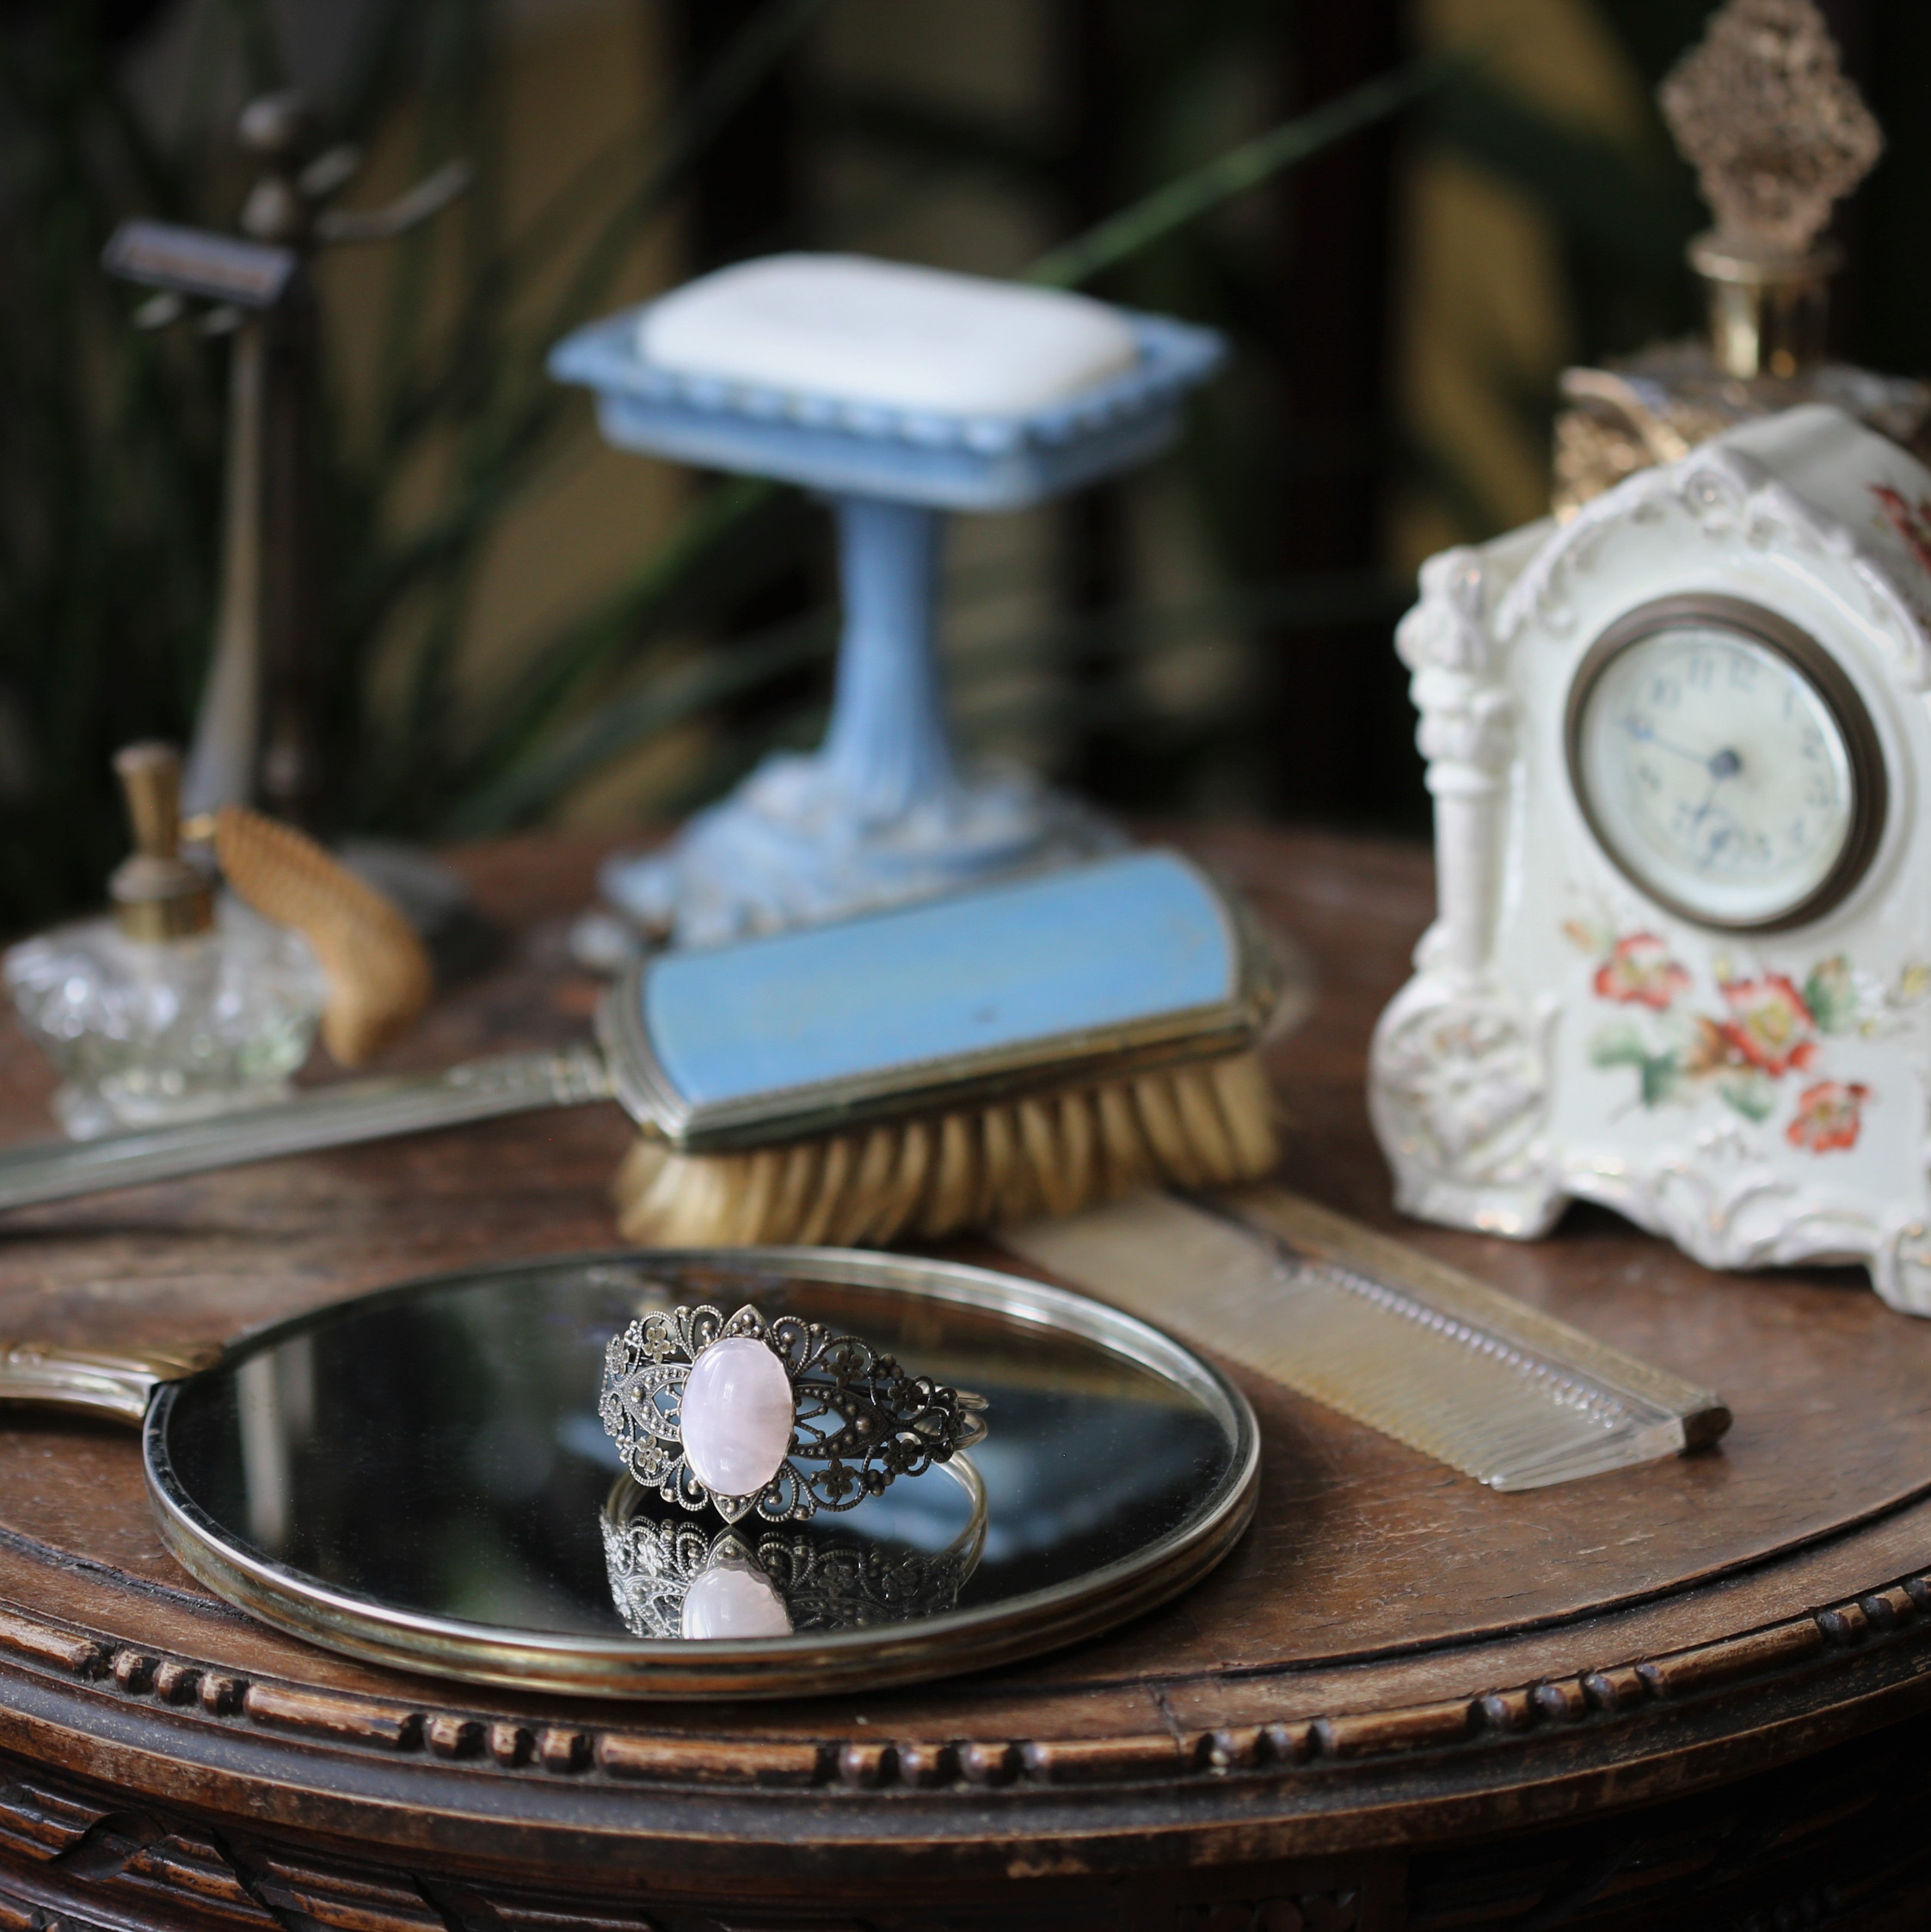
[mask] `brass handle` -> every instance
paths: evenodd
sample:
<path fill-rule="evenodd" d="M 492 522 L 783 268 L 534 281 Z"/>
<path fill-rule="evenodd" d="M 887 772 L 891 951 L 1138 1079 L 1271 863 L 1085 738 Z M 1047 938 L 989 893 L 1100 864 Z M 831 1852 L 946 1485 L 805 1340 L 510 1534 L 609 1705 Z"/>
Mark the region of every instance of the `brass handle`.
<path fill-rule="evenodd" d="M 602 1058 L 591 1048 L 578 1048 L 478 1060 L 434 1073 L 389 1076 L 338 1083 L 287 1102 L 86 1141 L 0 1149 L 0 1210 L 307 1152 L 316 1151 L 530 1111 L 585 1104 L 610 1097 L 610 1082 Z"/>
<path fill-rule="evenodd" d="M 218 1362 L 223 1351 L 217 1344 L 195 1344 L 136 1354 L 88 1349 L 30 1342 L 0 1342 L 0 1402 L 22 1402 L 141 1425 L 154 1390 L 163 1383 L 183 1379 Z"/>

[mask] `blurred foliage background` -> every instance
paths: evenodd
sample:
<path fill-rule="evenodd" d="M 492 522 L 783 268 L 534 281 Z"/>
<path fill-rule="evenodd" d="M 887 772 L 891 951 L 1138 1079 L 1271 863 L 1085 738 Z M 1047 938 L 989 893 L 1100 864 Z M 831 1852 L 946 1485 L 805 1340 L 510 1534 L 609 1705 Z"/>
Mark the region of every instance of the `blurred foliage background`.
<path fill-rule="evenodd" d="M 330 826 L 430 839 L 679 814 L 727 787 L 773 744 L 811 742 L 823 722 L 835 624 L 824 518 L 796 494 L 694 477 L 600 446 L 583 397 L 549 383 L 542 356 L 574 324 L 724 262 L 783 246 L 847 248 L 1009 275 L 1253 136 L 1446 49 L 1466 58 L 1405 106 L 1118 258 L 1087 283 L 1098 294 L 1213 322 L 1237 350 L 1183 449 L 1141 477 L 1030 515 L 956 520 L 947 581 L 948 651 L 967 748 L 1026 757 L 1122 811 L 1300 818 L 1420 832 L 1426 815 L 1392 632 L 1421 555 L 1539 513 L 1557 372 L 1695 326 L 1683 247 L 1701 212 L 1653 110 L 1654 83 L 1703 25 L 1701 0 L 0 0 L 0 932 L 92 903 L 123 842 L 106 759 L 130 737 L 189 731 L 214 609 L 226 345 L 186 328 L 143 334 L 97 257 L 115 222 L 135 212 L 229 228 L 248 182 L 232 127 L 250 93 L 294 80 L 369 159 L 346 201 L 371 206 L 451 155 L 475 161 L 478 185 L 456 210 L 397 247 L 340 251 L 320 272 L 328 335 L 325 744 Z M 1877 367 L 1921 371 L 1931 353 L 1931 254 L 1921 244 L 1931 16 L 1920 0 L 1837 0 L 1826 10 L 1892 146 L 1844 218 L 1855 262 L 1837 306 L 1842 352 Z"/>

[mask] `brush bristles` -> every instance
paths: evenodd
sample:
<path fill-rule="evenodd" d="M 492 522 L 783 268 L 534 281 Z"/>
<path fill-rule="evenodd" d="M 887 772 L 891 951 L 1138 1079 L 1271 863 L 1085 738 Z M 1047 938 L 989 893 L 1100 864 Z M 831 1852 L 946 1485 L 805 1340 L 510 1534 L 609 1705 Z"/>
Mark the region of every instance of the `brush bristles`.
<path fill-rule="evenodd" d="M 1216 1186 L 1259 1178 L 1277 1158 L 1270 1093 L 1256 1056 L 1250 1052 L 1093 1087 L 736 1153 L 685 1155 L 658 1139 L 640 1138 L 622 1165 L 613 1186 L 623 1234 L 643 1244 L 693 1246 L 798 1244 L 841 1246 L 880 1245 L 903 1234 L 932 1239 L 997 1222 L 1066 1214 L 1153 1185 Z"/>

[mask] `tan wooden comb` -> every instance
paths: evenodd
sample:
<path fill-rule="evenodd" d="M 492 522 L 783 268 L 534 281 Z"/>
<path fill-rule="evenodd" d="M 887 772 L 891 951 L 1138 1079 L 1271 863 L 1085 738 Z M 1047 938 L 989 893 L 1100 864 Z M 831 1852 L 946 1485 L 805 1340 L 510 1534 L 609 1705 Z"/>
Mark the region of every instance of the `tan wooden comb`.
<path fill-rule="evenodd" d="M 421 942 L 394 904 L 301 832 L 245 807 L 229 804 L 211 814 L 211 832 L 220 869 L 235 893 L 262 916 L 301 931 L 314 950 L 329 988 L 321 1024 L 323 1041 L 331 1057 L 343 1066 L 357 1066 L 374 1056 L 409 1025 L 426 1005 L 433 988 L 432 967 Z"/>

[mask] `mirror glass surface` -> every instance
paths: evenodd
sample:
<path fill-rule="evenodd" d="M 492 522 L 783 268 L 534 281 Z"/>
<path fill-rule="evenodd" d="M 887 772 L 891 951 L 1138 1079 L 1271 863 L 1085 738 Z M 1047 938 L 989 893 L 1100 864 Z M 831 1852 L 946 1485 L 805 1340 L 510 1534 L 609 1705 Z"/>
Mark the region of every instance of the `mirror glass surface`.
<path fill-rule="evenodd" d="M 805 1635 L 1007 1604 L 1133 1556 L 1185 1525 L 1228 1474 L 1237 1450 L 1233 1417 L 1204 1375 L 1192 1387 L 1118 1348 L 1006 1310 L 966 1305 L 865 1280 L 808 1279 L 763 1266 L 664 1258 L 552 1263 L 430 1282 L 338 1305 L 236 1350 L 220 1368 L 178 1389 L 166 1416 L 166 1450 L 175 1490 L 221 1540 L 332 1588 L 400 1610 L 518 1630 L 616 1639 Z M 907 1370 L 987 1397 L 988 1438 L 971 1453 L 986 1496 L 980 1522 L 964 1484 L 937 1466 L 845 1510 L 779 1527 L 748 1517 L 734 1528 L 630 1488 L 597 1412 L 606 1342 L 637 1316 L 681 1303 L 806 1317 L 895 1355 Z"/>

